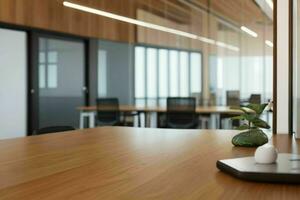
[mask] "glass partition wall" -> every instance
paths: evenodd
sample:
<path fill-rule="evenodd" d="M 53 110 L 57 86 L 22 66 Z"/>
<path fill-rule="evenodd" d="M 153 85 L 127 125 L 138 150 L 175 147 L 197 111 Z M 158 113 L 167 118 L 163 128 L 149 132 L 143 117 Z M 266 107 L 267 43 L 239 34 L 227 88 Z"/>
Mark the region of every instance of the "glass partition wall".
<path fill-rule="evenodd" d="M 166 106 L 166 97 L 184 97 L 201 94 L 201 83 L 202 79 L 201 74 L 202 61 L 200 52 L 193 52 L 181 49 L 169 49 L 156 47 L 142 46 L 140 45 L 135 47 L 135 104 L 137 105 L 158 106 Z"/>
<path fill-rule="evenodd" d="M 196 97 L 198 106 L 230 106 L 227 97 L 231 94 L 235 94 L 239 100 L 237 105 L 250 103 L 266 103 L 272 100 L 273 66 L 273 0 L 150 0 L 146 1 L 134 0 L 121 0 L 114 6 L 109 6 L 112 2 L 108 0 L 103 0 L 98 5 L 87 1 L 82 3 L 89 7 L 101 10 L 97 15 L 89 13 L 84 13 L 99 18 L 99 38 L 80 37 L 66 34 L 36 30 L 28 30 L 30 41 L 30 76 L 30 108 L 30 129 L 36 130 L 41 127 L 57 125 L 70 125 L 78 128 L 79 122 L 79 115 L 78 106 L 97 103 L 95 97 L 118 97 L 120 105 L 165 106 L 167 97 Z M 208 114 L 200 116 L 201 120 L 212 121 Z M 271 125 L 272 116 L 270 113 L 266 117 Z M 111 14 L 100 16 L 104 11 Z"/>
<path fill-rule="evenodd" d="M 272 100 L 273 90 L 273 0 L 230 0 L 226 1 L 210 0 L 172 1 L 168 0 L 150 1 L 131 1 L 135 5 L 134 14 L 136 20 L 152 24 L 146 27 L 137 25 L 135 31 L 135 40 L 128 42 L 99 41 L 99 70 L 103 70 L 98 79 L 106 83 L 98 82 L 99 96 L 114 96 L 119 98 L 122 103 L 152 106 L 165 106 L 167 97 L 181 96 L 179 97 L 192 96 L 197 98 L 197 105 L 204 106 L 227 106 L 227 93 L 233 91 L 239 93 L 240 104 L 246 104 L 250 102 L 259 103 L 267 103 Z M 272 117 L 270 113 L 268 119 L 271 125 Z M 107 77 L 102 77 L 104 72 Z"/>
<path fill-rule="evenodd" d="M 38 106 L 36 110 L 38 113 L 38 128 L 53 126 L 71 126 L 75 128 L 79 128 L 79 114 L 76 107 L 85 105 L 85 65 L 84 46 L 84 42 L 80 40 L 73 40 L 68 38 L 54 37 L 50 37 L 38 36 L 38 65 L 37 69 L 38 75 Z"/>

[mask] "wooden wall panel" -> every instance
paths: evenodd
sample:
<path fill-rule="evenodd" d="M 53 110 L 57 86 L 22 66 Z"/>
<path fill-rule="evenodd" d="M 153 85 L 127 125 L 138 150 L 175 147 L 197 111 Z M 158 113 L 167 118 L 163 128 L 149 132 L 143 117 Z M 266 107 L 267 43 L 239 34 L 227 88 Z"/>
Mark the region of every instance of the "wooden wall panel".
<path fill-rule="evenodd" d="M 124 42 L 138 42 L 156 45 L 201 50 L 209 46 L 210 50 L 214 50 L 217 48 L 199 41 L 186 38 L 158 31 L 135 26 L 130 24 L 68 8 L 63 6 L 63 0 L 0 0 L 0 22 L 3 22 L 72 34 L 82 36 Z M 138 19 L 176 29 L 215 39 L 218 39 L 218 21 L 212 21 L 205 9 L 208 9 L 208 0 L 191 0 L 196 5 L 202 6 L 200 10 L 184 4 L 179 0 L 69 0 L 72 2 L 84 5 L 125 16 Z M 213 12 L 237 24 L 238 30 L 240 25 L 246 25 L 252 28 L 260 35 L 264 35 L 267 39 L 272 40 L 272 23 L 264 16 L 259 8 L 250 0 L 210 0 Z M 265 26 L 257 21 L 269 24 L 269 26 Z"/>
<path fill-rule="evenodd" d="M 0 0 L 0 22 L 2 22 L 54 31 L 89 37 L 128 42 L 134 42 L 135 36 L 135 26 L 129 24 L 106 18 L 64 7 L 63 4 L 63 0 Z M 97 8 L 123 15 L 135 18 L 134 0 L 132 1 L 133 5 L 128 6 L 128 0 L 77 0 L 72 2 Z"/>

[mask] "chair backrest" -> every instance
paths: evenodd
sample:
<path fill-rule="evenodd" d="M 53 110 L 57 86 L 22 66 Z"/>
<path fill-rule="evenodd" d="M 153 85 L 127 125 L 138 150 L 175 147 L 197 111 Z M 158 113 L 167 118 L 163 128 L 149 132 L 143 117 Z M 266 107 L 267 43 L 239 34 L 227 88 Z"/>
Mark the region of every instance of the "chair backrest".
<path fill-rule="evenodd" d="M 236 90 L 231 90 L 233 91 L 226 91 L 226 105 L 229 106 L 240 106 L 240 91 Z"/>
<path fill-rule="evenodd" d="M 191 97 L 194 97 L 196 101 L 196 105 L 198 105 L 202 106 L 203 104 L 203 100 L 202 93 L 200 92 L 196 92 L 198 93 L 193 93 L 192 92 Z"/>
<path fill-rule="evenodd" d="M 249 103 L 256 104 L 261 104 L 261 95 L 259 94 L 251 94 L 250 96 Z"/>
<path fill-rule="evenodd" d="M 211 106 L 216 106 L 216 98 L 217 98 L 215 93 L 211 93 L 210 96 L 210 100 L 208 105 Z"/>
<path fill-rule="evenodd" d="M 193 128 L 197 122 L 196 117 L 196 99 L 192 97 L 170 97 L 168 98 L 167 99 L 167 127 L 174 128 Z"/>
<path fill-rule="evenodd" d="M 40 135 L 41 134 L 53 133 L 57 132 L 61 132 L 75 130 L 75 128 L 71 126 L 51 126 L 49 127 L 45 127 L 38 130 L 37 130 L 36 134 Z"/>
<path fill-rule="evenodd" d="M 100 125 L 116 125 L 120 123 L 120 118 L 119 103 L 118 98 L 99 98 L 96 100 L 97 106 L 97 120 Z"/>

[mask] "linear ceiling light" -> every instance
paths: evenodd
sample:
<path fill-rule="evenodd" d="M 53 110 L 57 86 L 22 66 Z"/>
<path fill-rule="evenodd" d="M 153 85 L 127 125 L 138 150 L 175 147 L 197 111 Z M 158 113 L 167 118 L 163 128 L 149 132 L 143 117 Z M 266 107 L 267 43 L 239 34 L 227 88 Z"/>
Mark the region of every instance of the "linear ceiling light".
<path fill-rule="evenodd" d="M 198 37 L 197 35 L 182 31 L 166 27 L 155 24 L 150 23 L 138 20 L 135 19 L 122 16 L 96 9 L 80 5 L 65 1 L 63 3 L 64 6 L 83 11 L 87 12 L 106 17 L 125 22 L 129 23 L 148 28 L 153 29 L 154 29 L 170 33 L 186 37 L 193 39 L 198 39 Z"/>
<path fill-rule="evenodd" d="M 241 30 L 245 32 L 253 37 L 257 37 L 259 35 L 257 33 L 248 28 L 244 26 L 241 26 Z"/>
<path fill-rule="evenodd" d="M 265 43 L 266 45 L 272 48 L 274 47 L 272 46 L 274 46 L 272 42 L 268 40 L 266 40 Z"/>
<path fill-rule="evenodd" d="M 265 1 L 272 10 L 273 10 L 273 1 L 271 0 L 265 0 Z"/>
<path fill-rule="evenodd" d="M 64 0 L 63 4 L 64 6 L 75 9 L 106 17 L 124 22 L 144 27 L 161 31 L 189 38 L 194 39 L 210 44 L 216 44 L 215 40 L 200 36 L 190 33 L 174 29 L 147 22 L 139 20 L 134 19 L 104 11 L 77 4 L 72 3 Z M 233 51 L 239 51 L 237 46 L 234 48 L 227 48 L 231 50 L 236 49 Z M 227 45 L 230 46 L 232 45 Z"/>
<path fill-rule="evenodd" d="M 231 45 L 229 45 L 225 43 L 218 41 L 216 43 L 217 46 L 229 49 L 235 51 L 239 51 L 239 48 L 235 46 Z"/>

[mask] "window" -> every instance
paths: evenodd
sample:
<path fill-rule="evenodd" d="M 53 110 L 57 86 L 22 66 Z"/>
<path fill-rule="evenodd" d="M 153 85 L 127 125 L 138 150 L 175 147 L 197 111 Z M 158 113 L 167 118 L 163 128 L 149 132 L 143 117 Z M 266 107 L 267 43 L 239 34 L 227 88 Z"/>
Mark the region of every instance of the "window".
<path fill-rule="evenodd" d="M 145 96 L 146 98 L 145 89 L 145 84 L 146 86 L 145 77 L 145 61 L 146 57 L 145 56 L 145 48 L 141 47 L 136 47 L 135 50 L 135 99 L 137 104 L 145 104 Z"/>
<path fill-rule="evenodd" d="M 56 51 L 49 51 L 45 50 L 47 51 L 40 51 L 39 54 L 39 88 L 57 88 L 58 86 L 58 79 L 57 74 L 58 74 L 57 70 L 58 54 Z"/>
<path fill-rule="evenodd" d="M 191 93 L 200 93 L 201 91 L 201 80 L 202 82 L 201 73 L 201 54 L 197 53 L 191 53 L 190 57 L 191 63 Z"/>
<path fill-rule="evenodd" d="M 272 97 L 272 75 L 273 73 L 272 56 L 231 56 L 217 57 L 212 55 L 210 58 L 210 86 L 211 92 L 217 96 L 217 105 L 226 105 L 226 91 L 232 90 L 236 90 L 240 91 L 240 98 L 243 100 L 249 98 L 251 94 L 261 94 L 262 102 L 268 102 Z"/>
<path fill-rule="evenodd" d="M 202 55 L 198 52 L 193 52 L 174 49 L 158 48 L 142 46 L 135 46 L 135 103 L 138 105 L 165 105 L 165 101 L 168 96 L 178 97 L 177 96 L 185 97 L 193 94 L 191 93 L 201 93 L 202 83 Z"/>
<path fill-rule="evenodd" d="M 99 50 L 98 53 L 99 62 L 98 63 L 98 97 L 105 97 L 107 94 L 107 51 L 103 50 Z"/>

